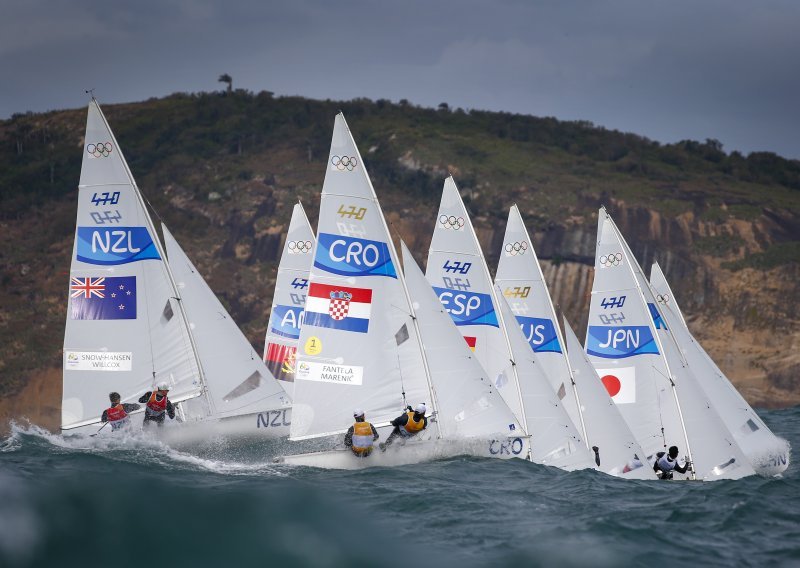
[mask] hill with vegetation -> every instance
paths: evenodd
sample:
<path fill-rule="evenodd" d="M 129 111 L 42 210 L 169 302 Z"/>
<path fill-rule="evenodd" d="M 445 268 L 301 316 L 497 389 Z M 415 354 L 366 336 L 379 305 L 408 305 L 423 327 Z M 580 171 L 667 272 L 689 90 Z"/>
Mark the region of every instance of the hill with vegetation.
<path fill-rule="evenodd" d="M 646 271 L 654 258 L 661 262 L 696 335 L 752 403 L 775 406 L 800 403 L 800 320 L 797 306 L 800 269 L 800 162 L 768 153 L 726 153 L 717 140 L 662 144 L 634 134 L 612 131 L 584 122 L 451 108 L 443 103 L 437 110 L 383 100 L 323 101 L 237 91 L 222 93 L 179 94 L 138 103 L 105 106 L 104 111 L 145 197 L 171 230 L 259 351 L 268 317 L 277 262 L 292 205 L 300 198 L 313 221 L 316 217 L 335 112 L 344 111 L 393 230 L 424 262 L 444 177 L 452 172 L 462 192 L 491 265 L 497 262 L 509 205 L 517 202 L 526 220 L 557 302 L 576 326 L 585 330 L 598 207 L 606 204 Z M 2 282 L 0 313 L 0 416 L 26 415 L 53 428 L 59 422 L 61 353 L 86 109 L 16 115 L 0 123 L 0 219 Z"/>

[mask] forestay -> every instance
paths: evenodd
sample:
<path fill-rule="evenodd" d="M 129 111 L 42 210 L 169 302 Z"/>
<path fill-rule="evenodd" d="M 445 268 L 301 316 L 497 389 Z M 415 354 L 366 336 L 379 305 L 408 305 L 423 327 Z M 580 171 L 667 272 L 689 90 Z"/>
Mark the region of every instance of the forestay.
<path fill-rule="evenodd" d="M 183 304 L 196 344 L 206 380 L 213 417 L 226 418 L 289 407 L 290 399 L 280 384 L 272 377 L 259 356 L 226 310 L 166 227 L 162 224 L 169 265 L 175 279 L 180 299 Z"/>
<path fill-rule="evenodd" d="M 518 373 L 520 388 L 528 431 L 531 437 L 532 461 L 569 470 L 581 469 L 594 467 L 594 461 L 586 444 L 578 430 L 574 425 L 544 375 L 544 370 L 536 354 L 530 348 L 526 337 L 517 325 L 511 324 L 507 330 L 512 356 L 509 363 Z M 514 322 L 514 314 L 497 287 L 499 311 L 505 321 Z"/>
<path fill-rule="evenodd" d="M 296 354 L 308 291 L 308 279 L 314 254 L 315 238 L 311 227 L 302 205 L 298 203 L 294 206 L 278 269 L 274 292 L 271 312 L 265 339 L 264 361 L 274 377 L 283 382 L 283 386 L 289 394 L 293 393 L 296 365 Z"/>
<path fill-rule="evenodd" d="M 299 439 L 343 432 L 352 424 L 353 408 L 363 408 L 374 425 L 386 424 L 404 410 L 404 403 L 430 402 L 428 381 L 407 295 L 385 220 L 361 158 L 343 117 L 340 113 L 336 118 L 321 200 L 316 252 L 309 278 L 308 294 L 298 347 L 291 438 Z"/>
<path fill-rule="evenodd" d="M 583 404 L 582 412 L 587 425 L 589 446 L 597 448 L 596 458 L 601 462 L 596 468 L 608 474 L 631 479 L 656 479 L 655 473 L 648 463 L 644 452 L 601 382 L 568 322 L 565 319 L 564 324 L 567 354 L 569 358 L 576 389 Z"/>
<path fill-rule="evenodd" d="M 575 425 L 580 428 L 584 440 L 587 434 L 576 391 L 572 383 L 571 372 L 563 347 L 564 342 L 547 286 L 531 239 L 517 206 L 513 205 L 510 209 L 501 253 L 495 278 L 495 282 L 507 300 L 516 319 L 543 370 L 545 376 Z"/>
<path fill-rule="evenodd" d="M 156 384 L 167 383 L 171 387 L 170 398 L 174 403 L 202 393 L 202 376 L 181 306 L 173 299 L 177 296 L 157 235 L 140 194 L 119 147 L 95 99 L 89 105 L 78 198 L 77 225 L 70 269 L 70 286 L 64 342 L 62 429 L 67 430 L 98 422 L 104 409 L 109 406 L 108 393 L 117 390 L 124 402 L 133 401 Z"/>
<path fill-rule="evenodd" d="M 672 291 L 658 263 L 654 263 L 651 270 L 650 283 L 656 295 L 659 310 L 664 317 L 667 326 L 672 332 L 682 352 L 705 394 L 712 402 L 720 417 L 740 447 L 759 473 L 772 475 L 783 471 L 788 467 L 789 455 L 787 442 L 775 436 L 749 405 L 690 332 Z"/>
<path fill-rule="evenodd" d="M 403 242 L 402 250 L 406 281 L 416 317 L 430 372 L 437 408 L 437 421 L 443 438 L 474 437 L 491 438 L 495 437 L 520 436 L 520 444 L 511 446 L 516 456 L 527 457 L 527 441 L 523 452 L 522 440 L 524 432 L 514 415 L 496 389 L 446 312 L 411 254 Z"/>
<path fill-rule="evenodd" d="M 503 325 L 502 316 L 497 309 L 497 299 L 485 260 L 470 219 L 453 178 L 449 176 L 445 181 L 427 262 L 426 276 L 440 300 L 468 344 L 502 396 L 527 431 L 516 370 L 509 365 L 511 354 Z"/>

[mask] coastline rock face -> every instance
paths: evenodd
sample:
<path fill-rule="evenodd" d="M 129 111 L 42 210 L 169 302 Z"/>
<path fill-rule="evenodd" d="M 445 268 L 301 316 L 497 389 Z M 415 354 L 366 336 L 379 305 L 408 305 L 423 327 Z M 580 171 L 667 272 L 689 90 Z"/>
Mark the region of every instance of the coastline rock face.
<path fill-rule="evenodd" d="M 724 176 L 718 170 L 698 175 L 659 169 L 663 163 L 635 162 L 629 153 L 621 162 L 591 161 L 560 146 L 495 137 L 481 147 L 486 135 L 481 114 L 462 118 L 475 131 L 463 136 L 435 136 L 421 126 L 428 120 L 446 120 L 442 113 L 410 119 L 387 129 L 387 120 L 355 112 L 344 105 L 358 145 L 375 150 L 363 154 L 396 244 L 404 238 L 419 263 L 425 264 L 444 175 L 455 173 L 492 273 L 503 245 L 507 208 L 515 202 L 522 212 L 555 302 L 583 338 L 592 282 L 598 207 L 605 204 L 647 274 L 654 259 L 661 264 L 694 335 L 752 405 L 773 408 L 800 404 L 800 252 L 800 192 Z M 141 189 L 257 350 L 262 350 L 277 265 L 292 207 L 300 199 L 315 226 L 330 134 L 330 119 L 341 105 L 293 100 L 261 100 L 264 109 L 296 104 L 295 114 L 278 111 L 269 121 L 253 122 L 256 133 L 227 140 L 212 109 L 232 101 L 164 99 L 149 103 L 112 107 L 108 113 Z M 21 417 L 55 430 L 60 422 L 61 350 L 74 231 L 76 191 L 82 142 L 74 133 L 83 131 L 84 111 L 65 111 L 0 123 L 0 164 L 19 169 L 0 217 L 0 238 L 11 245 L 0 250 L 0 424 Z M 126 122 L 162 112 L 171 117 L 175 106 L 187 114 L 185 126 L 198 129 L 197 138 L 181 142 L 181 118 L 154 138 L 143 137 Z M 69 179 L 65 190 L 48 189 L 47 181 Z M 170 124 L 169 120 L 148 119 L 147 134 L 153 124 Z M 243 103 L 244 112 L 258 115 L 259 109 Z M 171 155 L 165 148 L 197 148 Z M 632 142 L 650 150 L 649 142 L 636 138 Z M 314 111 L 324 118 L 299 120 Z M 27 120 L 33 125 L 25 131 L 19 126 Z M 446 123 L 435 132 L 451 132 Z"/>

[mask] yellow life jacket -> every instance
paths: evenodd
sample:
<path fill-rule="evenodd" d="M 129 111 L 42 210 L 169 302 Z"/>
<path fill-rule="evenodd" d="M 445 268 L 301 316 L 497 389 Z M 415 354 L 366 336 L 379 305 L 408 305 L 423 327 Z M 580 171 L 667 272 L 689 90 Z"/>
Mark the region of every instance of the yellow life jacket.
<path fill-rule="evenodd" d="M 425 426 L 425 420 L 423 416 L 419 421 L 414 421 L 414 417 L 415 413 L 412 411 L 407 412 L 408 420 L 404 426 L 407 433 L 411 434 L 415 434 L 422 430 Z"/>
<path fill-rule="evenodd" d="M 374 441 L 372 426 L 369 422 L 364 421 L 360 422 L 355 422 L 353 427 L 352 444 L 352 451 L 357 454 L 361 455 L 368 454 L 372 449 Z"/>

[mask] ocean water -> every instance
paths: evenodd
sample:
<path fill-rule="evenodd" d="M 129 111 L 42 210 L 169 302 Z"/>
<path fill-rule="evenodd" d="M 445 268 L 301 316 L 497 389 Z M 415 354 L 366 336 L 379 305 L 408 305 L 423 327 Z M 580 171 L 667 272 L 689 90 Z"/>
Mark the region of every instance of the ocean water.
<path fill-rule="evenodd" d="M 272 457 L 289 451 L 288 442 L 208 443 L 178 450 L 146 437 L 66 439 L 31 426 L 15 426 L 11 435 L 0 443 L 0 567 L 132 566 L 542 566 L 800 566 L 800 475 L 794 462 L 782 477 L 699 483 L 624 481 L 593 472 L 568 473 L 516 460 L 457 458 L 405 467 L 346 472 L 318 470 L 273 464 Z M 759 413 L 776 433 L 800 448 L 800 407 Z"/>

